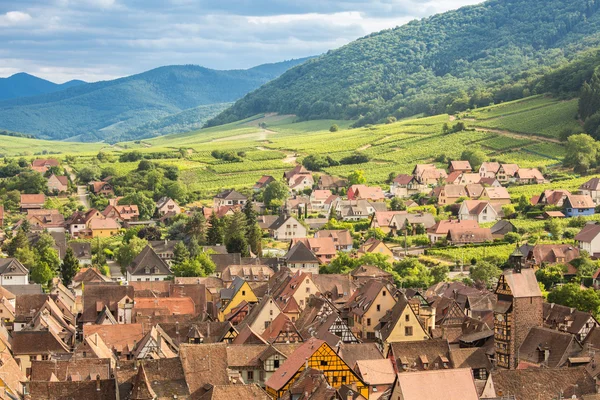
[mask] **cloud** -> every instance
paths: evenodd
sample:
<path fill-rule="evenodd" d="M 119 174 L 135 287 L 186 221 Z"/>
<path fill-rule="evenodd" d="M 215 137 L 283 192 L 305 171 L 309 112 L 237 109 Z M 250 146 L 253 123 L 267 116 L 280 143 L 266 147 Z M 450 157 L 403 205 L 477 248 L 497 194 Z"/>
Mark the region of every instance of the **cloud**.
<path fill-rule="evenodd" d="M 321 54 L 370 33 L 404 24 L 412 19 L 475 3 L 480 0 L 219 0 L 2 0 L 0 7 L 0 77 L 16 71 L 25 71 L 59 82 L 72 79 L 98 80 L 138 73 L 158 66 L 172 64 L 196 64 L 219 69 L 248 68 L 258 64 Z"/>
<path fill-rule="evenodd" d="M 4 15 L 0 15 L 0 27 L 5 27 L 18 25 L 28 23 L 33 18 L 29 14 L 19 11 L 8 11 Z"/>

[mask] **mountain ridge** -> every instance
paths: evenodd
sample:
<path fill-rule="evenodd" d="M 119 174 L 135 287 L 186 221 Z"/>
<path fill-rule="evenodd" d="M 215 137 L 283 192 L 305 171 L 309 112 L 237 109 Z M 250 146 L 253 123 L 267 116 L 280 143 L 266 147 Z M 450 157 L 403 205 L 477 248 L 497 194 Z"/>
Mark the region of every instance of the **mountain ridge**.
<path fill-rule="evenodd" d="M 81 80 L 73 80 L 60 84 L 55 83 L 50 81 L 25 72 L 19 72 L 5 78 L 0 78 L 0 101 L 55 92 L 87 83 Z"/>

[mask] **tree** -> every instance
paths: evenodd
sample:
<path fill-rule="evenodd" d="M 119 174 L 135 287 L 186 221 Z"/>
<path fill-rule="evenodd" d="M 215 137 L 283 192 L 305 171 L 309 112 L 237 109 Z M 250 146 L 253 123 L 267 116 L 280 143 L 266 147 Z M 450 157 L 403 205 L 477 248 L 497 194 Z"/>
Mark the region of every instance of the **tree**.
<path fill-rule="evenodd" d="M 208 254 L 204 253 L 200 253 L 196 258 L 187 259 L 181 263 L 173 265 L 172 270 L 175 276 L 182 277 L 199 277 L 206 276 L 216 270 L 216 266 Z"/>
<path fill-rule="evenodd" d="M 199 245 L 206 244 L 206 233 L 207 229 L 206 224 L 206 219 L 204 216 L 203 212 L 195 212 L 192 216 L 187 223 L 185 227 L 186 232 L 186 236 L 191 239 L 195 239 Z"/>
<path fill-rule="evenodd" d="M 470 164 L 474 170 L 478 169 L 481 165 L 481 164 L 487 160 L 487 157 L 484 152 L 478 149 L 470 149 L 464 151 L 461 155 L 461 160 L 469 161 Z"/>
<path fill-rule="evenodd" d="M 332 124 L 329 130 L 331 131 L 329 132 L 335 132 L 339 131 L 339 126 L 337 124 L 333 124 L 333 126 Z"/>
<path fill-rule="evenodd" d="M 394 264 L 394 270 L 399 276 L 402 286 L 406 288 L 425 288 L 431 286 L 434 280 L 430 270 L 416 259 L 417 258 L 406 258 Z"/>
<path fill-rule="evenodd" d="M 380 228 L 372 228 L 368 230 L 366 236 L 368 238 L 374 238 L 378 240 L 381 240 L 385 239 L 386 235 L 384 231 Z"/>
<path fill-rule="evenodd" d="M 209 226 L 207 232 L 207 245 L 222 245 L 224 242 L 224 238 L 223 225 L 222 220 L 218 218 L 214 210 L 209 219 L 208 224 Z"/>
<path fill-rule="evenodd" d="M 431 268 L 431 275 L 433 278 L 433 283 L 435 284 L 446 281 L 448 277 L 450 270 L 448 266 L 440 265 L 438 265 Z"/>
<path fill-rule="evenodd" d="M 173 264 L 180 264 L 189 259 L 190 257 L 190 253 L 189 251 L 183 242 L 184 241 L 180 241 L 175 245 L 174 249 Z"/>
<path fill-rule="evenodd" d="M 115 256 L 116 260 L 119 264 L 124 274 L 125 270 L 137 256 L 148 244 L 147 240 L 141 239 L 136 236 L 131 239 L 128 243 L 124 243 L 119 246 L 115 252 Z"/>
<path fill-rule="evenodd" d="M 260 227 L 256 221 L 254 224 L 248 227 L 247 240 L 250 247 L 252 251 L 255 255 L 261 256 L 262 252 L 262 231 Z"/>
<path fill-rule="evenodd" d="M 592 137 L 586 134 L 577 134 L 569 137 L 566 146 L 566 155 L 564 161 L 564 166 L 573 167 L 576 172 L 584 173 L 595 163 L 598 153 L 598 145 Z"/>
<path fill-rule="evenodd" d="M 266 207 L 270 208 L 274 207 L 273 203 L 276 199 L 282 202 L 288 197 L 288 188 L 282 183 L 278 181 L 274 181 L 269 183 L 265 189 L 263 195 L 263 201 Z"/>
<path fill-rule="evenodd" d="M 350 185 L 363 184 L 367 183 L 366 182 L 366 178 L 363 170 L 355 170 L 348 176 L 348 180 Z"/>
<path fill-rule="evenodd" d="M 181 182 L 177 181 L 172 181 L 164 185 L 164 195 L 171 198 L 176 201 L 180 201 L 182 202 L 186 200 L 187 192 L 186 188 Z"/>
<path fill-rule="evenodd" d="M 397 197 L 394 197 L 391 201 L 391 202 L 390 206 L 392 211 L 405 211 L 407 208 L 403 200 Z"/>
<path fill-rule="evenodd" d="M 491 263 L 483 261 L 479 261 L 477 265 L 470 267 L 470 276 L 473 281 L 481 283 L 487 287 L 491 287 L 495 279 L 497 279 L 502 273 L 501 269 L 495 265 Z"/>
<path fill-rule="evenodd" d="M 43 285 L 47 285 L 54 277 L 54 272 L 48 264 L 41 262 L 39 262 L 30 270 L 31 278 L 35 284 L 36 283 Z"/>
<path fill-rule="evenodd" d="M 600 296 L 597 291 L 591 288 L 583 289 L 582 290 L 579 283 L 569 283 L 557 287 L 548 294 L 548 302 L 560 304 L 569 307 L 574 307 L 581 311 L 592 312 L 596 317 L 600 310 Z"/>
<path fill-rule="evenodd" d="M 546 290 L 550 289 L 557 284 L 563 282 L 564 273 L 567 272 L 567 266 L 560 264 L 552 264 L 554 265 L 544 266 L 537 270 L 535 274 L 538 281 L 543 284 Z"/>
<path fill-rule="evenodd" d="M 508 232 L 508 233 L 504 235 L 504 240 L 508 243 L 516 243 L 520 242 L 522 236 L 515 232 Z"/>
<path fill-rule="evenodd" d="M 519 197 L 518 207 L 519 211 L 524 212 L 531 204 L 530 202 L 524 194 Z"/>
<path fill-rule="evenodd" d="M 154 226 L 149 226 L 141 229 L 137 232 L 137 236 L 140 238 L 145 239 L 149 241 L 156 241 L 161 240 L 162 234 L 161 230 L 158 228 Z"/>
<path fill-rule="evenodd" d="M 134 204 L 138 206 L 139 211 L 140 215 L 140 220 L 149 219 L 153 216 L 155 209 L 155 205 L 154 201 L 143 193 L 136 191 L 124 197 L 119 201 L 118 205 L 125 205 Z"/>
<path fill-rule="evenodd" d="M 26 248 L 29 249 L 29 242 L 26 233 L 21 229 L 19 229 L 16 235 L 12 239 L 9 243 L 7 247 L 7 254 L 11 257 L 16 257 L 17 250 Z"/>
<path fill-rule="evenodd" d="M 42 174 L 34 171 L 23 171 L 16 177 L 16 189 L 17 189 L 24 193 L 29 194 L 44 193 L 47 189 L 47 181 Z"/>
<path fill-rule="evenodd" d="M 329 264 L 321 268 L 321 273 L 334 274 L 347 274 L 355 268 L 361 265 L 361 261 L 359 259 L 353 258 L 346 252 L 338 252 L 337 257 L 332 260 Z"/>
<path fill-rule="evenodd" d="M 100 172 L 97 167 L 87 166 L 82 168 L 77 171 L 77 177 L 80 183 L 85 184 L 86 184 L 91 181 L 96 181 L 100 176 Z"/>
<path fill-rule="evenodd" d="M 505 217 L 509 217 L 515 214 L 516 210 L 514 205 L 512 204 L 506 204 L 502 206 L 502 210 L 503 212 Z"/>
<path fill-rule="evenodd" d="M 73 278 L 77 273 L 79 269 L 79 260 L 75 256 L 74 252 L 71 247 L 68 247 L 66 251 L 65 256 L 61 265 L 60 270 L 61 274 L 62 282 L 65 286 L 69 286 L 71 283 Z"/>
<path fill-rule="evenodd" d="M 551 235 L 553 240 L 559 240 L 562 234 L 562 227 L 561 225 L 556 218 L 551 219 L 545 223 L 545 228 Z"/>

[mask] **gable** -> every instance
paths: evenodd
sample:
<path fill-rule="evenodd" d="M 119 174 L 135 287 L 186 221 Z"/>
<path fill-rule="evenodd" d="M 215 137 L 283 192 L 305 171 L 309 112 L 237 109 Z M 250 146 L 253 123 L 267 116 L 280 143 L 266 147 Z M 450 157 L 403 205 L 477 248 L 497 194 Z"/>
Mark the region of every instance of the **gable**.
<path fill-rule="evenodd" d="M 501 294 L 509 296 L 512 296 L 512 291 L 506 279 L 505 275 L 501 275 L 498 282 L 497 287 L 495 291 L 496 294 Z"/>

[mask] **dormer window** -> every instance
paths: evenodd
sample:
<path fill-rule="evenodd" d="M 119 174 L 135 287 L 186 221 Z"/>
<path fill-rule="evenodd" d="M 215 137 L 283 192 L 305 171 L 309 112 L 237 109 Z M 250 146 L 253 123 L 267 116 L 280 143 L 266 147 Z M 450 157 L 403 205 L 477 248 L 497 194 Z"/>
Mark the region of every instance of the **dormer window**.
<path fill-rule="evenodd" d="M 150 269 L 149 267 L 145 267 L 144 272 L 146 274 L 150 274 Z"/>

